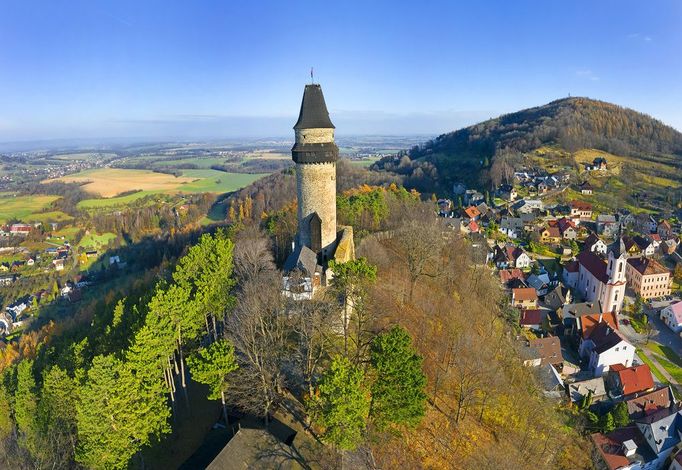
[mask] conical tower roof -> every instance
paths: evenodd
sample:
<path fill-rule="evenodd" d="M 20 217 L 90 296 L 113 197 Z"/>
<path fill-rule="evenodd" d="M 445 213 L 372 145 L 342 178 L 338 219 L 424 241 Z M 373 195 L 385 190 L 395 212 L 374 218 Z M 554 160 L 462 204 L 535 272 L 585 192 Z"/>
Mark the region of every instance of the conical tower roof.
<path fill-rule="evenodd" d="M 335 127 L 331 122 L 320 84 L 307 84 L 305 88 L 302 102 L 298 120 L 293 129 L 329 128 Z"/>

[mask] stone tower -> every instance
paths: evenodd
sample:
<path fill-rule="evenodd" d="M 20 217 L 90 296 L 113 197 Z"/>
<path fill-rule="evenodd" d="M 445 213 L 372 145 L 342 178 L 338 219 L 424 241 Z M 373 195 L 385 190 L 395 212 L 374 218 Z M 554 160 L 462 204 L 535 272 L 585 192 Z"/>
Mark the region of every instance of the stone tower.
<path fill-rule="evenodd" d="M 319 261 L 323 263 L 332 258 L 334 253 L 337 234 L 336 219 L 336 162 L 338 158 L 338 149 L 334 140 L 334 126 L 331 122 L 320 84 L 310 84 L 305 86 L 299 117 L 294 127 L 295 133 L 295 143 L 292 149 L 292 157 L 296 165 L 298 212 L 298 233 L 297 244 L 309 248 L 318 255 Z"/>

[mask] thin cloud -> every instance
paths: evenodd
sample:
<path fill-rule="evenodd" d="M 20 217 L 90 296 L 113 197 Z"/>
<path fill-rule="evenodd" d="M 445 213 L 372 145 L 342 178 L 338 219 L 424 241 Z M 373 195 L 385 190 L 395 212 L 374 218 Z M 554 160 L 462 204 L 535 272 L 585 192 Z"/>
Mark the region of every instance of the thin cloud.
<path fill-rule="evenodd" d="M 600 77 L 595 75 L 592 70 L 588 69 L 580 69 L 575 72 L 575 76 L 593 81 L 599 81 Z"/>
<path fill-rule="evenodd" d="M 638 33 L 632 33 L 627 36 L 629 39 L 642 41 L 647 42 L 652 42 L 653 38 L 650 36 L 644 34 Z"/>

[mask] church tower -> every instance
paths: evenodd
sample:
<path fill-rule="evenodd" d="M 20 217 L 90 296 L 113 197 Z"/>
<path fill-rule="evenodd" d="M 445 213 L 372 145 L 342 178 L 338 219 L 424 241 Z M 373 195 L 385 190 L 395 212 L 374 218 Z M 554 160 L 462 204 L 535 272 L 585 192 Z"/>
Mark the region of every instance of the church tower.
<path fill-rule="evenodd" d="M 330 119 L 320 84 L 310 84 L 305 86 L 299 117 L 294 127 L 295 133 L 295 143 L 292 149 L 292 158 L 296 165 L 298 212 L 298 230 L 297 245 L 307 247 L 317 254 L 320 261 L 325 262 L 333 257 L 337 235 L 336 216 L 336 162 L 338 158 L 338 149 L 334 140 L 334 126 Z"/>

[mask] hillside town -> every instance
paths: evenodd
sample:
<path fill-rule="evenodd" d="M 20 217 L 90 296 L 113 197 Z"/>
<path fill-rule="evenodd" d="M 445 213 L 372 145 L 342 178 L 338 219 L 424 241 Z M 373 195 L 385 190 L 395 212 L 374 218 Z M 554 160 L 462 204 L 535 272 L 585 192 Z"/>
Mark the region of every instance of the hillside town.
<path fill-rule="evenodd" d="M 483 250 L 479 259 L 496 272 L 507 294 L 509 314 L 516 326 L 519 351 L 526 366 L 534 368 L 546 396 L 571 408 L 588 423 L 587 429 L 604 465 L 611 470 L 682 469 L 682 411 L 680 407 L 680 367 L 682 363 L 682 303 L 679 290 L 682 277 L 681 213 L 633 213 L 629 211 L 600 212 L 582 198 L 563 203 L 550 196 L 570 191 L 583 196 L 591 196 L 593 189 L 588 179 L 573 183 L 568 173 L 547 174 L 541 170 L 527 170 L 514 173 L 513 182 L 499 186 L 493 194 L 484 194 L 461 183 L 454 184 L 455 200 L 437 199 L 438 213 L 448 228 L 459 232 Z M 593 163 L 585 165 L 583 174 L 608 171 L 608 161 L 596 157 Z"/>

